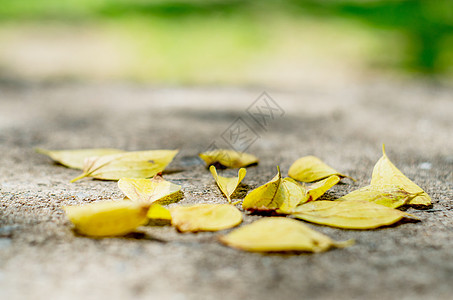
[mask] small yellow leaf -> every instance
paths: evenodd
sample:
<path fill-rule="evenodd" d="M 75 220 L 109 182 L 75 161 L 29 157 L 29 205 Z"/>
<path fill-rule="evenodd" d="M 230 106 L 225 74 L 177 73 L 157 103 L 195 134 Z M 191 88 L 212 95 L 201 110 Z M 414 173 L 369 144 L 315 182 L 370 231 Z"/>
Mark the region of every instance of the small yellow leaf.
<path fill-rule="evenodd" d="M 149 209 L 147 215 L 147 216 L 150 219 L 163 220 L 171 221 L 171 215 L 170 210 L 159 204 L 152 204 Z"/>
<path fill-rule="evenodd" d="M 400 187 L 396 185 L 370 185 L 354 191 L 336 200 L 336 201 L 343 200 L 347 201 L 354 200 L 362 200 L 371 202 L 393 208 L 396 208 L 404 205 L 413 198 L 417 196 L 417 194 L 411 194 L 406 191 Z"/>
<path fill-rule="evenodd" d="M 231 228 L 236 226 L 242 222 L 242 213 L 235 207 L 228 204 L 197 204 L 199 205 L 185 206 L 177 206 L 170 209 L 172 220 L 172 225 L 176 227 L 181 232 L 215 231 Z"/>
<path fill-rule="evenodd" d="M 388 158 L 385 152 L 385 147 L 383 144 L 383 156 L 379 160 L 374 167 L 371 181 L 370 185 L 395 184 L 401 186 L 404 190 L 412 194 L 419 194 L 411 200 L 406 204 L 411 205 L 420 205 L 427 206 L 431 205 L 431 199 L 429 195 L 421 188 L 404 175 Z"/>
<path fill-rule="evenodd" d="M 366 201 L 313 201 L 301 205 L 296 208 L 292 214 L 295 217 L 309 222 L 341 228 L 354 229 L 371 229 L 392 224 L 400 220 L 405 216 L 410 215 L 398 210 L 381 205 Z"/>
<path fill-rule="evenodd" d="M 290 211 L 294 208 L 301 202 L 305 202 L 308 196 L 304 188 L 299 184 L 290 178 L 286 178 L 282 179 L 280 170 L 278 167 L 278 173 L 271 181 L 251 191 L 244 199 L 242 206 L 242 209 L 254 211 L 270 211 L 279 209 L 282 214 Z"/>
<path fill-rule="evenodd" d="M 110 201 L 106 202 L 99 202 L 83 205 L 71 206 L 67 206 L 63 208 L 71 222 L 75 225 L 75 230 L 82 235 L 102 237 L 103 236 L 111 236 L 124 235 L 134 231 L 137 227 L 146 223 L 147 217 L 148 207 L 129 201 Z"/>
<path fill-rule="evenodd" d="M 177 150 L 151 150 L 149 151 L 144 151 L 128 152 L 89 158 L 85 160 L 83 174 L 71 181 L 74 182 L 85 177 L 91 177 L 106 180 L 118 180 L 125 177 L 130 178 L 149 178 L 163 171 L 168 164 L 172 161 L 174 157 L 178 152 Z"/>
<path fill-rule="evenodd" d="M 301 203 L 305 203 L 310 198 L 305 188 L 294 180 L 290 178 L 284 178 L 281 182 L 279 191 L 275 197 L 280 197 L 284 199 L 278 210 L 279 213 L 288 213 L 292 211 L 295 207 Z"/>
<path fill-rule="evenodd" d="M 280 169 L 278 169 L 278 173 L 272 180 L 248 193 L 244 200 L 242 204 L 242 208 L 246 210 L 275 210 L 281 207 L 285 199 L 282 197 L 277 197 L 280 188 L 280 184 L 282 179 Z"/>
<path fill-rule="evenodd" d="M 239 169 L 238 173 L 238 177 L 233 177 L 231 178 L 219 176 L 214 165 L 210 165 L 210 171 L 220 189 L 227 198 L 228 202 L 231 203 L 231 196 L 234 192 L 240 183 L 246 175 L 246 169 L 244 168 Z"/>
<path fill-rule="evenodd" d="M 331 167 L 326 164 L 318 158 L 314 156 L 307 156 L 300 158 L 293 163 L 289 169 L 288 174 L 290 177 L 303 182 L 311 182 L 320 180 L 328 177 L 334 175 L 341 177 L 345 177 L 352 178 L 346 175 L 340 173 Z"/>
<path fill-rule="evenodd" d="M 156 176 L 151 179 L 137 178 L 123 178 L 118 181 L 118 187 L 129 199 L 133 201 L 145 203 L 150 204 L 156 202 L 161 203 L 177 202 L 175 201 L 170 201 L 173 199 L 180 200 L 176 198 L 178 197 L 177 193 L 181 191 L 181 186 L 177 185 L 165 180 L 160 176 Z"/>
<path fill-rule="evenodd" d="M 67 150 L 48 150 L 37 148 L 36 151 L 37 152 L 48 156 L 55 161 L 69 168 L 78 169 L 83 169 L 85 159 L 90 157 L 108 155 L 120 153 L 125 151 L 114 149 L 89 149 Z"/>
<path fill-rule="evenodd" d="M 214 165 L 222 166 L 228 168 L 238 168 L 250 166 L 258 163 L 258 159 L 253 155 L 246 153 L 225 149 L 219 149 L 210 151 L 199 154 L 199 157 L 204 160 L 207 166 Z"/>
<path fill-rule="evenodd" d="M 239 228 L 224 236 L 220 237 L 221 242 L 228 246 L 239 249 L 252 252 L 283 252 L 294 251 L 317 252 L 325 251 L 333 247 L 344 247 L 352 244 L 353 241 L 338 243 L 330 239 L 329 237 L 311 229 L 307 226 L 300 222 L 295 220 L 282 217 L 273 217 L 269 218 L 264 218 L 253 223 Z"/>
<path fill-rule="evenodd" d="M 307 192 L 309 196 L 309 200 L 307 201 L 313 201 L 317 199 L 323 195 L 328 190 L 338 183 L 340 181 L 340 177 L 336 175 L 332 175 L 325 179 L 315 183 L 311 185 L 307 188 Z"/>

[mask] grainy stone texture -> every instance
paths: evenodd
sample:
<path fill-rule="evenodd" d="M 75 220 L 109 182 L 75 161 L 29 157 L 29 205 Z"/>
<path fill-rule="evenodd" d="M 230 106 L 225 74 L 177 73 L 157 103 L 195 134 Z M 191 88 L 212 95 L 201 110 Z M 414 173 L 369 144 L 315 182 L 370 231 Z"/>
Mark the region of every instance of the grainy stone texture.
<path fill-rule="evenodd" d="M 0 299 L 301 299 L 347 299 L 356 298 L 379 299 L 451 299 L 453 276 L 453 88 L 414 83 L 368 82 L 352 86 L 318 88 L 304 87 L 290 91 L 268 90 L 271 96 L 285 112 L 284 116 L 274 118 L 263 130 L 245 112 L 263 90 L 257 88 L 160 88 L 123 84 L 0 84 Z M 182 185 L 185 196 L 181 203 L 222 203 L 226 201 L 216 186 L 210 174 L 195 155 L 214 142 L 224 147 L 221 135 L 238 117 L 242 117 L 261 137 L 247 150 L 261 159 L 259 166 L 249 168 L 240 195 L 270 179 L 275 173 L 278 164 L 285 174 L 292 162 L 300 156 L 315 154 L 340 171 L 357 178 L 357 183 L 346 180 L 327 193 L 326 199 L 338 197 L 369 182 L 373 166 L 381 155 L 381 144 L 385 142 L 388 155 L 399 168 L 432 196 L 434 206 L 429 210 L 408 209 L 420 222 L 401 222 L 391 227 L 367 231 L 340 230 L 322 226 L 308 225 L 337 240 L 356 239 L 355 246 L 319 254 L 284 255 L 265 255 L 242 252 L 223 246 L 216 241 L 217 233 L 180 234 L 170 227 L 141 227 L 139 233 L 124 238 L 90 239 L 74 235 L 60 207 L 123 197 L 114 182 L 85 179 L 73 184 L 68 181 L 80 173 L 55 164 L 50 159 L 34 152 L 36 146 L 52 149 L 66 149 L 96 147 L 114 147 L 129 150 L 169 148 L 181 150 L 169 169 L 166 179 Z M 258 218 L 244 214 L 246 224 Z"/>

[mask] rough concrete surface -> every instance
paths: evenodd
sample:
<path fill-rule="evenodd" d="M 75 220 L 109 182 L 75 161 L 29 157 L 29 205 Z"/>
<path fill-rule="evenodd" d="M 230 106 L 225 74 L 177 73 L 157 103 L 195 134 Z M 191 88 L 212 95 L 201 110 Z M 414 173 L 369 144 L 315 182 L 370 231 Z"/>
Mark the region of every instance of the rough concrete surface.
<path fill-rule="evenodd" d="M 284 112 L 261 129 L 245 112 L 263 90 L 259 88 L 217 88 L 175 87 L 163 88 L 125 84 L 82 84 L 78 83 L 42 84 L 5 83 L 0 85 L 0 299 L 312 299 L 452 299 L 453 284 L 453 88 L 418 83 L 366 82 L 359 85 L 318 87 L 301 87 L 293 91 L 267 90 Z M 308 224 L 336 240 L 356 239 L 356 245 L 319 254 L 280 255 L 266 255 L 243 252 L 223 246 L 215 240 L 219 233 L 180 234 L 170 227 L 140 227 L 140 233 L 121 238 L 91 239 L 75 235 L 60 206 L 123 197 L 115 182 L 84 179 L 71 185 L 68 181 L 80 173 L 55 164 L 48 158 L 34 152 L 33 148 L 66 149 L 97 147 L 112 147 L 130 150 L 161 149 L 180 149 L 165 178 L 182 185 L 185 197 L 180 203 L 222 203 L 226 201 L 216 186 L 210 174 L 195 156 L 214 142 L 224 146 L 221 136 L 238 117 L 242 117 L 260 136 L 247 151 L 260 157 L 260 165 L 248 169 L 242 193 L 268 181 L 275 173 L 278 164 L 285 174 L 292 162 L 300 156 L 314 154 L 342 172 L 357 178 L 357 182 L 345 180 L 326 194 L 328 200 L 369 183 L 373 166 L 381 155 L 381 145 L 385 142 L 388 155 L 399 168 L 432 196 L 434 206 L 427 210 L 406 209 L 421 222 L 404 221 L 386 228 L 366 231 L 344 230 Z M 258 218 L 244 213 L 246 224 Z"/>

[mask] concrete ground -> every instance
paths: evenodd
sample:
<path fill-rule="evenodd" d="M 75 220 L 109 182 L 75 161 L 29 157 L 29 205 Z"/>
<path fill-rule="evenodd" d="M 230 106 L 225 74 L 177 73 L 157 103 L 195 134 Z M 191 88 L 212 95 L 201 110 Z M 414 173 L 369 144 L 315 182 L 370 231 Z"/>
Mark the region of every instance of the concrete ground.
<path fill-rule="evenodd" d="M 64 83 L 30 84 L 19 82 L 0 83 L 0 299 L 303 299 L 450 299 L 453 292 L 453 88 L 414 82 L 369 81 L 342 86 L 302 86 L 291 91 L 267 90 L 281 110 L 261 128 L 246 112 L 247 108 L 256 109 L 254 102 L 263 90 L 259 88 L 173 88 L 160 88 L 127 84 L 96 84 Z M 373 166 L 381 155 L 381 145 L 385 142 L 388 155 L 399 168 L 432 196 L 433 207 L 427 210 L 408 209 L 420 222 L 401 222 L 391 227 L 366 231 L 345 230 L 309 225 L 337 240 L 356 239 L 356 245 L 319 254 L 281 255 L 266 255 L 243 252 L 223 246 L 215 240 L 219 233 L 180 234 L 170 227 L 141 227 L 138 233 L 122 238 L 93 239 L 75 236 L 60 206 L 123 197 L 115 182 L 84 179 L 70 185 L 69 180 L 80 173 L 55 164 L 48 158 L 33 152 L 36 146 L 52 149 L 111 147 L 129 150 L 160 149 L 181 149 L 164 178 L 182 185 L 185 196 L 181 203 L 222 203 L 226 201 L 216 186 L 210 174 L 195 155 L 214 143 L 219 147 L 227 146 L 221 136 L 232 142 L 228 131 L 239 116 L 259 135 L 247 151 L 261 158 L 258 166 L 249 168 L 241 194 L 267 181 L 275 174 L 277 164 L 285 174 L 292 162 L 300 156 L 311 154 L 318 156 L 340 171 L 358 179 L 356 183 L 346 180 L 327 194 L 327 198 L 339 197 L 369 182 Z M 244 214 L 246 224 L 260 217 Z"/>

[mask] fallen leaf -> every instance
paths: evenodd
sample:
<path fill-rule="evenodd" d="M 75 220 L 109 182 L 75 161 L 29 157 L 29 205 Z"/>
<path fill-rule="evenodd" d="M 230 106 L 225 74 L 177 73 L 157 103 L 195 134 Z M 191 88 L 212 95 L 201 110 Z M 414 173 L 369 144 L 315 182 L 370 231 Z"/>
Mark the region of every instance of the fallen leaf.
<path fill-rule="evenodd" d="M 224 149 L 216 149 L 218 150 L 209 151 L 199 154 L 199 157 L 204 160 L 207 166 L 216 165 L 221 167 L 232 168 L 238 168 L 250 166 L 258 163 L 258 159 L 253 155 L 246 153 L 232 150 Z"/>
<path fill-rule="evenodd" d="M 178 200 L 178 194 L 181 190 L 181 186 L 175 184 L 165 180 L 160 176 L 156 176 L 151 179 L 137 178 L 123 178 L 118 181 L 118 187 L 130 200 L 150 204 L 156 202 L 162 204 L 176 202 L 171 200 Z"/>
<path fill-rule="evenodd" d="M 307 192 L 309 196 L 308 202 L 309 201 L 313 201 L 317 199 L 326 193 L 326 191 L 333 187 L 334 186 L 340 181 L 340 177 L 336 175 L 333 175 L 311 185 L 307 188 Z"/>
<path fill-rule="evenodd" d="M 172 161 L 178 150 L 152 150 L 148 151 L 142 151 L 130 152 L 87 158 L 84 165 L 83 174 L 72 180 L 71 183 L 85 177 L 92 177 L 97 179 L 110 180 L 118 180 L 122 178 L 149 178 L 163 171 L 168 164 Z"/>
<path fill-rule="evenodd" d="M 291 178 L 304 182 L 311 182 L 320 180 L 328 177 L 333 175 L 337 175 L 341 178 L 346 177 L 352 179 L 354 179 L 346 175 L 340 173 L 331 167 L 326 164 L 318 158 L 314 156 L 307 156 L 300 158 L 293 163 L 289 169 L 288 174 Z"/>
<path fill-rule="evenodd" d="M 120 153 L 125 152 L 117 149 L 89 149 L 67 150 L 48 150 L 39 148 L 35 148 L 37 153 L 43 154 L 48 156 L 55 161 L 69 168 L 78 169 L 83 169 L 85 159 L 90 157 L 108 155 Z"/>
<path fill-rule="evenodd" d="M 352 244 L 354 241 L 341 242 L 339 243 L 334 241 L 327 236 L 311 229 L 307 226 L 300 222 L 295 220 L 282 217 L 273 217 L 269 218 L 264 218 L 249 225 L 246 225 L 234 230 L 228 234 L 220 237 L 220 241 L 228 246 L 239 249 L 252 252 L 283 252 L 294 251 L 317 252 L 325 251 L 333 247 L 344 247 Z"/>
<path fill-rule="evenodd" d="M 157 220 L 164 220 L 171 221 L 171 215 L 170 210 L 159 204 L 152 204 L 149 209 L 147 213 L 147 217 L 150 219 Z"/>
<path fill-rule="evenodd" d="M 242 222 L 242 214 L 236 207 L 228 204 L 197 204 L 199 205 L 185 206 L 177 206 L 170 209 L 172 220 L 172 225 L 176 227 L 181 232 L 215 231 L 231 228 L 236 226 Z"/>
<path fill-rule="evenodd" d="M 246 169 L 244 168 L 239 169 L 238 173 L 238 177 L 231 177 L 233 178 L 219 176 L 216 169 L 214 165 L 210 165 L 210 171 L 222 193 L 226 196 L 229 203 L 231 203 L 231 196 L 234 192 L 240 183 L 246 175 Z"/>
<path fill-rule="evenodd" d="M 371 181 L 370 185 L 395 184 L 401 186 L 404 190 L 412 194 L 419 194 L 412 199 L 408 201 L 407 205 L 418 205 L 427 206 L 431 205 L 431 199 L 429 195 L 422 189 L 403 174 L 388 158 L 385 152 L 385 147 L 383 144 L 383 156 L 379 160 L 374 167 Z"/>
<path fill-rule="evenodd" d="M 271 181 L 251 191 L 244 199 L 242 206 L 242 209 L 254 211 L 270 211 L 280 209 L 282 213 L 289 211 L 296 207 L 299 203 L 304 201 L 304 199 L 308 197 L 304 188 L 299 184 L 290 178 L 286 178 L 282 179 L 280 170 L 278 167 L 278 173 Z"/>
<path fill-rule="evenodd" d="M 106 202 L 97 202 L 89 204 L 73 206 L 67 206 L 63 208 L 70 221 L 73 223 L 77 232 L 83 235 L 100 237 L 105 236 L 111 236 L 124 235 L 134 231 L 137 227 L 146 223 L 147 217 L 148 207 L 140 204 L 129 201 L 108 201 Z"/>
<path fill-rule="evenodd" d="M 341 228 L 352 229 L 371 229 L 392 224 L 400 220 L 404 217 L 410 215 L 401 211 L 381 205 L 366 201 L 312 201 L 299 206 L 293 211 L 292 216 L 309 222 Z"/>
<path fill-rule="evenodd" d="M 309 197 L 305 188 L 293 179 L 289 178 L 283 178 L 281 182 L 279 191 L 276 197 L 281 197 L 284 199 L 282 204 L 276 212 L 283 213 L 288 213 L 292 211 L 295 207 L 301 203 L 305 203 Z"/>
<path fill-rule="evenodd" d="M 336 200 L 337 201 L 342 200 L 347 201 L 354 200 L 362 200 L 382 205 L 393 208 L 397 208 L 406 204 L 412 199 L 418 195 L 409 193 L 400 187 L 396 185 L 369 185 L 354 191 Z"/>

